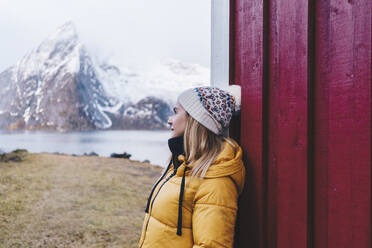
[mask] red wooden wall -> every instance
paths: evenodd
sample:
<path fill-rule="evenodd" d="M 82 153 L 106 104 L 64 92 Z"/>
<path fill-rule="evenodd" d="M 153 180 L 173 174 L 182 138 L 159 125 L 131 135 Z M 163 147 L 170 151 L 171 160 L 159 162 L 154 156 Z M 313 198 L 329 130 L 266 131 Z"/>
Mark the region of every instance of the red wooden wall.
<path fill-rule="evenodd" d="M 230 82 L 242 86 L 242 112 L 239 120 L 235 120 L 231 132 L 243 147 L 247 173 L 245 190 L 240 200 L 235 246 L 245 248 L 371 248 L 371 112 L 371 0 L 320 0 L 316 1 L 294 0 L 230 0 Z"/>

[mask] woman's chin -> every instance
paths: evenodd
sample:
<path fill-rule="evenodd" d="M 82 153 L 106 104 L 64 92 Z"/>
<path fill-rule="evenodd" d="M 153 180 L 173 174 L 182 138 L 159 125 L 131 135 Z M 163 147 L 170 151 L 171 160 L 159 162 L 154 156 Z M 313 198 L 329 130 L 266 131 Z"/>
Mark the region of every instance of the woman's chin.
<path fill-rule="evenodd" d="M 175 136 L 175 132 L 173 130 L 169 130 L 172 132 L 170 134 L 170 138 L 174 138 Z"/>
<path fill-rule="evenodd" d="M 183 134 L 177 133 L 175 131 L 171 130 L 170 138 L 171 137 L 172 138 L 177 137 Z"/>

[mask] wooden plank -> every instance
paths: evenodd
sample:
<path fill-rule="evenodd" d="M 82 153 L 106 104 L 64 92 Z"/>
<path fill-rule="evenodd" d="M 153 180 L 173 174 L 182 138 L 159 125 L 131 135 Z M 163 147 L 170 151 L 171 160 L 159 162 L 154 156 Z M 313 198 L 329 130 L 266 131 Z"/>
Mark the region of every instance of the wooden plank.
<path fill-rule="evenodd" d="M 242 89 L 242 109 L 240 119 L 240 123 L 233 125 L 231 134 L 240 135 L 240 142 L 244 151 L 244 158 L 246 169 L 246 183 L 244 192 L 240 199 L 237 226 L 238 224 L 235 247 L 250 247 L 263 248 L 265 239 L 264 234 L 264 213 L 266 205 L 264 201 L 264 174 L 262 162 L 263 144 L 262 134 L 263 130 L 262 115 L 262 99 L 263 91 L 262 87 L 263 67 L 263 0 L 233 0 L 230 7 L 231 11 L 231 16 L 230 55 L 230 82 L 241 85 Z"/>
<path fill-rule="evenodd" d="M 350 247 L 367 248 L 371 247 L 371 86 L 371 0 L 351 1 L 316 1 L 316 43 L 315 100 L 315 127 L 316 132 L 314 162 L 315 172 L 315 192 L 314 247 L 318 248 L 335 247 Z"/>
<path fill-rule="evenodd" d="M 268 104 L 268 118 L 269 124 L 267 130 L 263 130 L 268 139 L 268 183 L 268 208 L 267 231 L 268 242 L 267 247 L 290 248 L 307 247 L 307 168 L 308 164 L 307 153 L 307 92 L 308 84 L 307 65 L 308 5 L 308 1 L 302 0 L 293 1 L 276 0 L 270 1 L 269 28 L 270 41 L 269 48 L 269 74 L 268 97 L 264 99 Z"/>

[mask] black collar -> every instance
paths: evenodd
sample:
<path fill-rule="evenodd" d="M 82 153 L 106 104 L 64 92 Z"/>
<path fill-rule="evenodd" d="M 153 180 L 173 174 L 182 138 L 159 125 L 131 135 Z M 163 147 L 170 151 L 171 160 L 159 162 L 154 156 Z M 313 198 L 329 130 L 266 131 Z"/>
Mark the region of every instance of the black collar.
<path fill-rule="evenodd" d="M 184 149 L 184 142 L 183 135 L 175 137 L 169 139 L 168 142 L 168 144 L 169 148 L 173 155 L 177 156 L 181 154 L 185 154 Z"/>
<path fill-rule="evenodd" d="M 175 169 L 177 169 L 179 165 L 179 162 L 177 158 L 180 154 L 185 155 L 184 146 L 184 140 L 183 135 L 179 135 L 181 136 L 174 137 L 169 139 L 168 141 L 168 145 L 170 150 L 172 154 L 172 161 L 174 165 Z"/>

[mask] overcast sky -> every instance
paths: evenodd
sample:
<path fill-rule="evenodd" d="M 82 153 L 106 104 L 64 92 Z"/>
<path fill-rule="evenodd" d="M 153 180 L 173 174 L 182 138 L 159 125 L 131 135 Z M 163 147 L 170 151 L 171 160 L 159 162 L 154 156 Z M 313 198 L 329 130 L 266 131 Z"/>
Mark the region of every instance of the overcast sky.
<path fill-rule="evenodd" d="M 17 62 L 27 52 L 33 49 L 58 27 L 70 20 L 75 23 L 80 39 L 87 47 L 90 52 L 104 59 L 110 58 L 122 65 L 133 65 L 150 64 L 163 58 L 172 57 L 186 62 L 197 63 L 209 68 L 210 64 L 210 38 L 211 0 L 62 0 L 0 0 L 0 72 Z"/>

